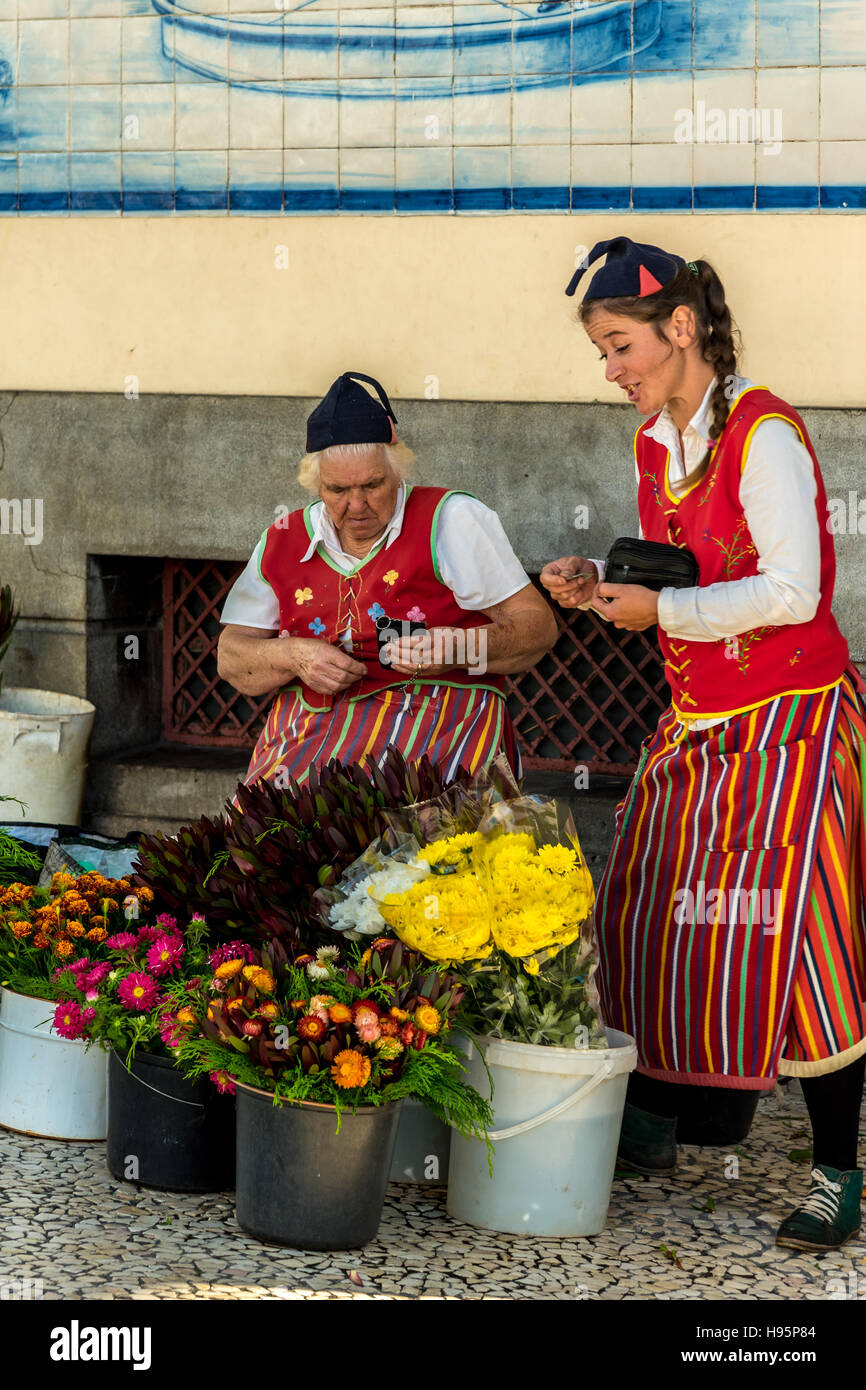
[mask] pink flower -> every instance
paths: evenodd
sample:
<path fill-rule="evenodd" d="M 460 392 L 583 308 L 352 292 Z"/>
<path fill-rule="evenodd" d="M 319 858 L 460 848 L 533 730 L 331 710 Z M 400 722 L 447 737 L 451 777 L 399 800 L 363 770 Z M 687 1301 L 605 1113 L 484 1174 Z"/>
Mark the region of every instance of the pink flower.
<path fill-rule="evenodd" d="M 407 612 L 407 619 L 414 622 L 422 622 L 425 620 L 426 614 L 416 605 Z"/>
<path fill-rule="evenodd" d="M 191 922 L 200 922 L 204 923 L 206 920 L 202 914 L 196 913 L 191 916 Z"/>
<path fill-rule="evenodd" d="M 72 1040 L 79 1038 L 85 1030 L 85 1020 L 78 1005 L 73 1002 L 60 1002 L 56 1008 L 53 1021 L 53 1030 L 65 1039 Z"/>
<path fill-rule="evenodd" d="M 96 1010 L 90 1006 L 81 1010 L 81 1017 L 84 1024 L 89 1025 L 96 1016 Z"/>
<path fill-rule="evenodd" d="M 124 951 L 132 949 L 137 943 L 137 936 L 129 932 L 119 932 L 107 938 L 105 944 L 108 949 L 119 951 Z"/>
<path fill-rule="evenodd" d="M 91 960 L 85 956 L 72 963 L 68 968 L 77 974 L 78 973 L 89 969 L 92 964 Z M 106 965 L 106 971 L 110 968 Z"/>
<path fill-rule="evenodd" d="M 167 933 L 174 931 L 177 927 L 177 919 L 170 914 L 166 913 L 162 913 L 157 916 L 156 921 Z"/>
<path fill-rule="evenodd" d="M 208 957 L 208 964 L 213 970 L 230 959 L 242 958 L 248 965 L 254 961 L 254 952 L 251 946 L 247 943 L 239 941 L 233 941 L 215 949 Z"/>
<path fill-rule="evenodd" d="M 84 980 L 85 988 L 89 990 L 99 985 L 102 981 L 110 972 L 111 966 L 106 962 L 100 962 L 89 971 Z"/>
<path fill-rule="evenodd" d="M 147 944 L 153 943 L 157 938 L 163 934 L 162 929 L 152 926 L 144 926 L 139 929 L 137 936 L 137 942 Z"/>
<path fill-rule="evenodd" d="M 375 1010 L 360 1003 L 353 1012 L 353 1020 L 355 1029 L 362 1042 L 370 1043 L 379 1038 L 381 1032 L 379 1016 Z"/>
<path fill-rule="evenodd" d="M 127 1009 L 144 1012 L 152 1008 L 158 998 L 159 990 L 156 981 L 143 971 L 133 971 L 126 978 L 122 980 L 118 988 L 118 995 L 121 1001 Z"/>
<path fill-rule="evenodd" d="M 85 994 L 85 999 L 89 1002 L 96 1002 L 99 998 L 99 992 L 96 987 L 86 989 Z"/>
<path fill-rule="evenodd" d="M 236 1092 L 236 1086 L 235 1082 L 225 1070 L 217 1070 L 209 1074 L 209 1078 L 220 1094 L 234 1095 Z"/>
<path fill-rule="evenodd" d="M 158 937 L 147 953 L 146 960 L 153 975 L 159 978 L 172 973 L 177 970 L 184 954 L 184 944 L 182 938 L 176 935 L 164 935 Z"/>
<path fill-rule="evenodd" d="M 309 1000 L 308 1012 L 316 1014 L 326 1023 L 330 1022 L 328 1010 L 329 1004 L 322 995 L 315 995 Z"/>
<path fill-rule="evenodd" d="M 173 1015 L 169 1013 L 160 1015 L 160 1025 L 159 1034 L 163 1045 L 170 1048 L 177 1047 L 183 1038 L 183 1032 L 177 1033 L 178 1026 L 177 1021 Z"/>

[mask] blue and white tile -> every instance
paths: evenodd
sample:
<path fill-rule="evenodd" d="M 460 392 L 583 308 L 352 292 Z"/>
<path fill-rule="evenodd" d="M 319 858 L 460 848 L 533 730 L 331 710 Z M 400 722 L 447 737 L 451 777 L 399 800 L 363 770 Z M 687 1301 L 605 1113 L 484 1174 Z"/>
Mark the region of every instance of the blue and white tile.
<path fill-rule="evenodd" d="M 755 175 L 756 153 L 753 143 L 719 145 L 696 144 L 693 151 L 694 211 L 744 211 L 753 209 L 755 197 Z"/>
<path fill-rule="evenodd" d="M 453 149 L 454 200 L 456 210 L 494 212 L 510 209 L 512 201 L 511 146 L 460 146 Z"/>
<path fill-rule="evenodd" d="M 819 60 L 819 0 L 757 0 L 757 59 L 759 68 L 770 66 L 788 66 L 817 64 Z"/>
<path fill-rule="evenodd" d="M 761 70 L 757 76 L 756 106 L 761 113 L 762 131 L 768 119 L 774 132 L 773 139 L 796 140 L 812 140 L 818 138 L 819 100 L 819 70 L 814 67 Z"/>
<path fill-rule="evenodd" d="M 861 0 L 822 0 L 821 11 L 821 65 L 837 64 L 848 65 L 855 63 L 866 63 L 866 7 Z"/>
<path fill-rule="evenodd" d="M 756 44 L 756 0 L 737 0 L 733 3 L 696 3 L 694 15 L 694 64 L 696 68 L 712 67 L 753 67 L 755 62 Z"/>
<path fill-rule="evenodd" d="M 164 213 L 174 211 L 174 154 L 172 150 L 156 151 L 143 151 L 123 150 L 122 155 L 122 171 L 123 209 L 124 215 L 131 213 Z"/>
<path fill-rule="evenodd" d="M 20 144 L 18 113 L 18 89 L 13 87 L 6 93 L 6 99 L 0 105 L 0 151 L 4 154 L 16 153 Z"/>
<path fill-rule="evenodd" d="M 207 213 L 225 213 L 227 209 L 227 153 L 225 149 L 199 150 L 179 150 L 175 151 L 175 191 L 176 207 L 178 211 Z"/>
<path fill-rule="evenodd" d="M 125 0 L 71 0 L 70 7 L 71 16 L 73 19 L 103 17 L 122 17 L 125 9 Z"/>
<path fill-rule="evenodd" d="M 711 70 L 701 69 L 694 72 L 694 91 L 695 135 L 703 122 L 706 137 L 712 132 L 725 135 L 725 141 L 716 140 L 712 143 L 725 143 L 732 138 L 736 144 L 736 135 L 742 131 L 741 116 L 731 117 L 730 112 L 754 112 L 756 97 L 755 75 L 753 71 L 746 72 L 735 69 L 721 69 Z M 754 117 L 745 122 L 750 131 L 754 124 Z"/>
<path fill-rule="evenodd" d="M 577 143 L 629 143 L 631 138 L 632 86 L 630 79 L 617 78 L 601 79 L 591 84 L 576 84 L 572 87 L 571 120 L 572 140 Z M 635 90 L 639 89 L 641 83 L 635 82 Z"/>
<path fill-rule="evenodd" d="M 478 84 L 481 89 L 454 96 L 453 112 L 454 144 L 480 145 L 485 144 L 500 145 L 511 142 L 511 89 L 495 92 L 485 91 L 483 84 Z"/>
<path fill-rule="evenodd" d="M 284 206 L 287 213 L 308 214 L 312 212 L 335 211 L 339 205 L 339 154 L 336 148 L 311 148 L 298 150 L 288 149 L 284 150 Z"/>
<path fill-rule="evenodd" d="M 283 150 L 283 125 L 286 100 L 280 91 L 266 91 L 232 84 L 229 89 L 229 150 Z"/>
<path fill-rule="evenodd" d="M 18 82 L 20 86 L 43 85 L 52 86 L 69 81 L 69 21 L 65 19 L 37 19 L 19 23 Z"/>
<path fill-rule="evenodd" d="M 652 74 L 634 82 L 632 121 L 632 138 L 635 143 L 671 142 L 682 113 L 691 110 L 693 102 L 693 87 L 691 74 L 674 72 Z"/>
<path fill-rule="evenodd" d="M 570 144 L 571 85 L 559 84 L 551 87 L 525 87 L 515 86 L 512 102 L 512 138 L 515 144 Z"/>
<path fill-rule="evenodd" d="M 25 151 L 62 151 L 65 155 L 68 145 L 68 114 L 69 88 L 65 86 L 51 87 L 18 87 L 18 115 L 20 150 Z"/>
<path fill-rule="evenodd" d="M 286 22 L 283 31 L 283 65 L 284 78 L 294 83 L 327 82 L 333 85 L 338 77 L 339 63 L 338 23 L 335 15 L 323 16 L 328 26 L 322 38 L 318 37 L 323 27 L 323 17 L 314 13 L 301 13 L 291 15 L 291 22 Z"/>
<path fill-rule="evenodd" d="M 633 144 L 632 149 L 632 203 L 635 211 L 665 210 L 670 211 L 690 211 L 692 206 L 692 162 L 693 146 L 687 143 L 677 144 Z"/>
<path fill-rule="evenodd" d="M 175 88 L 173 83 L 127 83 L 121 88 L 122 104 L 122 123 L 121 127 L 123 148 L 132 151 L 166 150 L 173 148 L 175 121 Z"/>
<path fill-rule="evenodd" d="M 784 142 L 777 154 L 765 157 L 758 155 L 756 159 L 756 205 L 759 210 L 806 210 L 818 207 L 819 146 L 817 142 Z"/>
<path fill-rule="evenodd" d="M 396 6 L 396 73 L 399 80 L 410 77 L 451 78 L 454 66 L 453 37 L 453 5 L 419 5 L 415 6 Z"/>
<path fill-rule="evenodd" d="M 573 212 L 595 210 L 628 211 L 631 199 L 631 146 L 620 143 L 607 145 L 597 144 L 573 145 L 571 151 L 571 207 Z"/>
<path fill-rule="evenodd" d="M 861 141 L 822 142 L 820 148 L 821 207 L 843 211 L 866 210 L 866 140 Z"/>
<path fill-rule="evenodd" d="M 861 139 L 866 137 L 866 67 L 837 68 L 822 69 L 820 81 L 820 138 L 830 140 Z"/>
<path fill-rule="evenodd" d="M 17 83 L 18 53 L 18 23 L 13 19 L 0 18 L 0 59 L 6 65 L 3 70 L 3 90 Z"/>
<path fill-rule="evenodd" d="M 280 83 L 284 72 L 284 23 L 282 15 L 270 16 L 267 24 L 242 14 L 235 22 L 233 6 L 232 31 L 226 50 L 228 71 L 233 82 L 243 83 L 253 81 L 268 83 Z M 175 48 L 178 53 L 178 37 L 176 36 Z M 222 62 L 221 52 L 218 61 Z"/>
<path fill-rule="evenodd" d="M 487 76 L 510 75 L 512 70 L 511 11 L 502 4 L 461 4 L 454 7 L 454 73 L 461 76 L 476 77 L 480 74 Z"/>
<path fill-rule="evenodd" d="M 178 84 L 176 88 L 175 145 L 178 150 L 215 150 L 226 152 L 228 127 L 228 87 L 224 84 Z"/>
<path fill-rule="evenodd" d="M 52 18 L 66 18 L 69 13 L 69 0 L 18 0 L 17 16 L 21 20 Z"/>
<path fill-rule="evenodd" d="M 72 154 L 70 158 L 70 202 L 72 210 L 78 212 L 121 212 L 121 156 L 118 152 L 81 152 Z"/>
<path fill-rule="evenodd" d="M 339 144 L 339 123 L 340 103 L 330 97 L 296 96 L 291 95 L 284 102 L 284 129 L 283 144 L 286 149 L 312 148 L 337 148 Z"/>
<path fill-rule="evenodd" d="M 514 9 L 512 21 L 512 70 L 516 86 L 520 86 L 523 79 L 536 75 L 548 76 L 566 83 L 572 73 L 574 56 L 581 51 L 581 42 L 577 27 L 579 23 L 577 12 L 570 7 L 562 11 L 555 11 L 543 18 L 536 17 L 524 18 L 519 7 Z M 539 24 L 548 24 L 552 26 L 539 31 Z M 576 30 L 572 36 L 572 24 Z"/>
<path fill-rule="evenodd" d="M 395 139 L 395 88 L 393 78 L 390 82 L 368 79 L 371 96 L 341 96 L 339 104 L 339 144 L 341 149 L 394 147 Z M 360 79 L 355 79 L 349 91 L 356 89 Z M 344 87 L 341 81 L 341 94 Z"/>
<path fill-rule="evenodd" d="M 453 204 L 452 153 L 450 148 L 405 147 L 396 149 L 395 154 L 397 198 L 396 207 L 398 211 L 415 211 L 432 212 L 449 210 Z"/>
<path fill-rule="evenodd" d="M 48 214 L 68 211 L 69 201 L 69 182 L 68 159 L 67 154 L 21 152 L 19 156 L 19 204 L 21 211 L 34 214 Z"/>
<path fill-rule="evenodd" d="M 635 73 L 670 69 L 690 70 L 692 65 L 692 22 L 693 0 L 663 0 L 659 33 L 651 43 L 642 47 L 638 46 L 633 56 L 633 68 Z"/>
<path fill-rule="evenodd" d="M 118 83 L 121 77 L 121 20 L 117 18 L 87 18 L 76 19 L 70 23 L 70 54 L 69 79 L 71 84 Z"/>
<path fill-rule="evenodd" d="M 393 212 L 395 201 L 395 152 L 393 147 L 380 149 L 341 149 L 339 153 L 339 172 L 340 208 L 347 211 Z"/>
<path fill-rule="evenodd" d="M 531 146 L 514 146 L 512 153 L 512 192 L 514 208 L 526 211 L 568 211 L 570 190 L 570 148 L 566 145 L 547 146 L 535 145 Z"/>
<path fill-rule="evenodd" d="M 396 124 L 396 147 L 419 146 L 438 148 L 450 147 L 453 140 L 453 102 L 450 94 L 442 95 L 442 87 L 439 78 L 414 78 L 402 81 L 398 79 L 396 86 L 397 99 L 395 108 Z"/>
<path fill-rule="evenodd" d="M 282 210 L 283 196 L 283 158 L 282 149 L 232 149 L 229 158 L 229 201 L 231 210 L 260 213 L 277 213 Z"/>
<path fill-rule="evenodd" d="M 0 0 L 0 22 L 17 22 L 18 17 L 17 0 Z M 17 165 L 16 167 L 16 181 L 17 179 Z"/>
<path fill-rule="evenodd" d="M 121 90 L 119 85 L 69 87 L 69 146 L 71 150 L 96 152 L 119 150 L 121 143 Z"/>
<path fill-rule="evenodd" d="M 123 17 L 121 24 L 121 65 L 123 82 L 158 82 L 173 81 L 175 77 L 175 65 L 170 53 L 167 57 L 163 50 L 163 36 L 162 21 L 158 15 L 134 15 Z M 178 68 L 178 76 L 182 76 L 182 70 Z"/>
<path fill-rule="evenodd" d="M 387 82 L 393 81 L 395 70 L 395 14 L 394 7 L 376 9 L 355 9 L 341 10 L 339 20 L 339 74 L 341 79 L 377 79 Z"/>
<path fill-rule="evenodd" d="M 18 210 L 18 161 L 17 156 L 0 153 L 0 215 L 16 215 Z"/>

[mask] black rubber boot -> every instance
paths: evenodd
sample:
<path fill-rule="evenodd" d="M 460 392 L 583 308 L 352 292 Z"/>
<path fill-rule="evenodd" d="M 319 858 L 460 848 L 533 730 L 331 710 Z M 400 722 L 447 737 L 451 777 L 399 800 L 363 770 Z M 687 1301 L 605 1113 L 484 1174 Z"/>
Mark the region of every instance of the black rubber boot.
<path fill-rule="evenodd" d="M 675 1171 L 677 1158 L 676 1135 L 677 1119 L 652 1114 L 627 1103 L 625 1105 L 616 1165 L 647 1175 L 668 1175 Z"/>

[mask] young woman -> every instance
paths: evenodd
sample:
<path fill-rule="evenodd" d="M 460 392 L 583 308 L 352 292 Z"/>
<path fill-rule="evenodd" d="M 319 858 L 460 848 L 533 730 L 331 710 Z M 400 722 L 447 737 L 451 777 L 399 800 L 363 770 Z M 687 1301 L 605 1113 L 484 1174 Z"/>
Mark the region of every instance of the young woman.
<path fill-rule="evenodd" d="M 857 1166 L 857 1139 L 866 1054 L 866 852 L 863 780 L 866 773 L 866 691 L 831 612 L 836 563 L 819 463 L 800 415 L 766 388 L 739 376 L 731 315 L 714 267 L 620 238 L 598 243 L 565 292 L 572 294 L 586 267 L 606 254 L 581 303 L 580 320 L 614 381 L 645 418 L 634 438 L 641 536 L 690 549 L 699 563 L 699 587 L 680 589 L 598 583 L 592 561 L 572 555 L 546 565 L 541 580 L 562 607 L 591 606 L 621 629 L 657 628 L 673 702 L 642 747 L 637 773 L 617 811 L 614 844 L 597 895 L 601 998 L 606 1022 L 635 1036 L 640 1062 L 631 1079 L 620 1147 L 621 1158 L 641 1172 L 672 1172 L 677 1140 L 700 1142 L 697 1096 L 713 1098 L 709 1111 L 772 1088 L 779 1075 L 800 1077 L 813 1129 L 811 1192 L 779 1228 L 777 1243 L 821 1251 L 841 1245 L 859 1230 L 862 1172 Z"/>

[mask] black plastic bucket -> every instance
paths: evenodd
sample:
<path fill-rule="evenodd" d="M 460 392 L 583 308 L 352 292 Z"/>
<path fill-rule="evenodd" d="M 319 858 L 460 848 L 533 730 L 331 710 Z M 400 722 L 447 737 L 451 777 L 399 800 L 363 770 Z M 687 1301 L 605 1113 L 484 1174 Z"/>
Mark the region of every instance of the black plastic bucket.
<path fill-rule="evenodd" d="M 161 1189 L 192 1192 L 220 1191 L 233 1188 L 235 1161 L 235 1098 L 219 1094 L 207 1077 L 194 1081 L 184 1078 L 169 1059 L 138 1051 L 128 1072 L 123 1060 L 112 1051 L 108 1065 L 108 1100 L 107 1167 L 114 1177 Z"/>
<path fill-rule="evenodd" d="M 303 1249 L 330 1250 L 359 1248 L 375 1237 L 379 1226 L 403 1102 L 343 1112 L 339 1134 L 334 1107 L 310 1103 L 273 1105 L 273 1095 L 237 1084 L 237 1223 L 261 1241 Z"/>
<path fill-rule="evenodd" d="M 629 1079 L 627 1102 L 654 1114 L 677 1118 L 676 1143 L 703 1146 L 728 1146 L 745 1140 L 750 1130 L 762 1091 L 665 1082 L 633 1071 Z"/>

